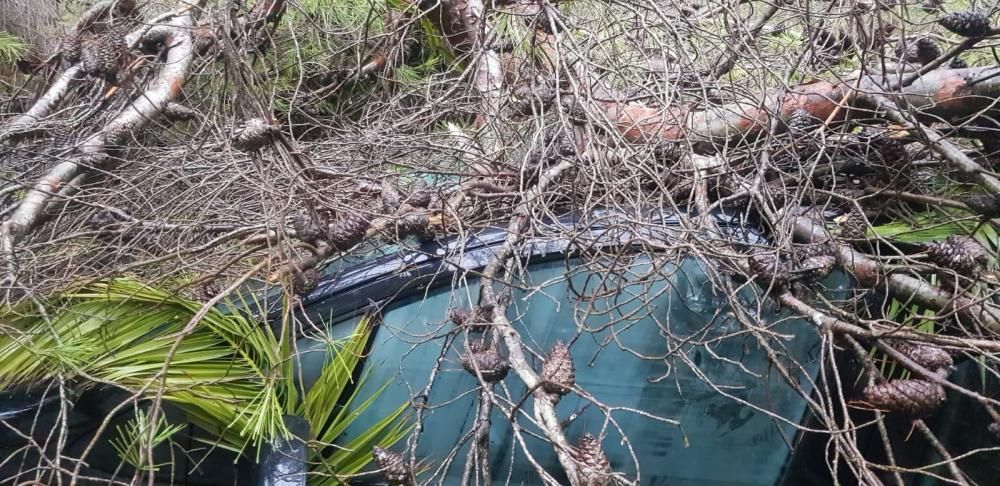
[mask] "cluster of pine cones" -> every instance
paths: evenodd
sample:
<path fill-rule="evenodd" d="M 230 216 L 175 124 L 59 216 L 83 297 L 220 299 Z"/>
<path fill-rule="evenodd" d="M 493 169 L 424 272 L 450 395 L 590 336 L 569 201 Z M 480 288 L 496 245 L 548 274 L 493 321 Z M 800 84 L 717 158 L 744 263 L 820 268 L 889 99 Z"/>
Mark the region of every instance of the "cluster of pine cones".
<path fill-rule="evenodd" d="M 897 379 L 871 385 L 864 390 L 863 395 L 864 401 L 873 408 L 890 413 L 900 413 L 915 419 L 926 417 L 939 408 L 946 398 L 944 387 L 938 383 L 918 378 Z M 952 357 L 945 351 L 930 345 L 901 342 L 894 342 L 893 347 L 913 361 L 943 378 L 947 376 L 953 365 Z"/>
<path fill-rule="evenodd" d="M 138 14 L 134 0 L 119 0 L 115 5 L 101 16 L 86 24 L 77 26 L 63 38 L 60 48 L 60 52 L 64 61 L 70 64 L 79 64 L 84 74 L 111 82 L 117 81 L 120 68 L 128 61 L 130 53 L 125 41 L 126 34 L 138 25 Z"/>

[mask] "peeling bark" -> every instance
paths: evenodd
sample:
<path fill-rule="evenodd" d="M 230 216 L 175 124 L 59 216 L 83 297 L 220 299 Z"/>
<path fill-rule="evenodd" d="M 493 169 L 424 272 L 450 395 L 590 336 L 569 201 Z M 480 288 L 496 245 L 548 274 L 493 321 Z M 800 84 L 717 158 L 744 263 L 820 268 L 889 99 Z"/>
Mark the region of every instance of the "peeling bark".
<path fill-rule="evenodd" d="M 660 140 L 675 142 L 687 140 L 697 142 L 725 143 L 758 136 L 767 131 L 773 117 L 786 122 L 794 111 L 801 109 L 818 119 L 838 123 L 865 113 L 857 109 L 863 108 L 862 93 L 881 92 L 888 77 L 871 76 L 841 82 L 815 81 L 793 87 L 789 90 L 771 90 L 760 103 L 737 102 L 703 108 L 688 104 L 660 109 L 641 105 L 605 101 L 602 105 L 605 113 L 627 140 L 635 142 L 648 142 Z M 1000 96 L 1000 78 L 992 78 L 978 83 L 974 81 L 990 73 L 996 68 L 968 68 L 964 69 L 941 69 L 929 73 L 900 91 L 898 103 L 902 109 L 915 111 L 923 117 L 945 120 L 956 120 L 993 107 Z"/>

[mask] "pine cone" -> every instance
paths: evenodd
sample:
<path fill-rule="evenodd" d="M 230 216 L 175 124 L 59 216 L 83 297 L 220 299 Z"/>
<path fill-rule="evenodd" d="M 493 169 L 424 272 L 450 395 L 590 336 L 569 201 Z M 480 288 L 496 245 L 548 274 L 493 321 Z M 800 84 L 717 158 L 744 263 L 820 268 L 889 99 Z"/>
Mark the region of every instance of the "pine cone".
<path fill-rule="evenodd" d="M 80 33 L 74 29 L 63 37 L 59 46 L 59 51 L 64 61 L 73 64 L 81 60 L 81 45 L 82 39 Z"/>
<path fill-rule="evenodd" d="M 612 479 L 612 472 L 610 464 L 601 446 L 601 441 L 592 435 L 588 433 L 580 437 L 571 452 L 572 457 L 577 464 L 579 475 L 579 484 L 586 486 L 604 486 L 610 484 Z"/>
<path fill-rule="evenodd" d="M 541 376 L 542 382 L 541 386 L 544 391 L 553 395 L 557 398 L 570 392 L 571 388 L 575 383 L 575 371 L 571 355 L 568 346 L 561 341 L 557 341 L 550 349 L 545 359 L 542 370 Z"/>
<path fill-rule="evenodd" d="M 276 127 L 272 126 L 268 121 L 262 118 L 252 118 L 245 121 L 243 125 L 237 130 L 232 140 L 233 146 L 240 150 L 248 152 L 256 151 L 268 145 L 272 142 L 272 136 L 276 131 Z"/>
<path fill-rule="evenodd" d="M 201 302 L 206 302 L 218 295 L 221 291 L 218 286 L 211 282 L 207 282 L 203 284 L 193 288 L 190 292 L 192 299 Z"/>
<path fill-rule="evenodd" d="M 874 10 L 876 6 L 875 0 L 855 0 L 852 10 L 852 15 L 861 15 Z"/>
<path fill-rule="evenodd" d="M 399 210 L 402 198 L 397 188 L 392 184 L 388 182 L 383 182 L 381 185 L 381 190 L 382 212 L 389 214 L 394 213 Z"/>
<path fill-rule="evenodd" d="M 134 139 L 133 138 L 131 126 L 122 124 L 116 124 L 106 128 L 104 131 L 104 137 L 105 143 L 109 146 L 121 146 Z"/>
<path fill-rule="evenodd" d="M 510 366 L 507 358 L 499 353 L 494 346 L 484 343 L 474 342 L 469 345 L 469 351 L 461 357 L 462 367 L 473 376 L 477 376 L 477 369 L 483 380 L 487 383 L 495 383 L 504 379 L 509 372 Z"/>
<path fill-rule="evenodd" d="M 425 241 L 431 239 L 433 235 L 430 229 L 430 220 L 426 214 L 418 213 L 410 213 L 397 220 L 395 226 L 397 236 L 402 239 L 413 235 L 419 241 Z"/>
<path fill-rule="evenodd" d="M 867 240 L 867 231 L 869 226 L 863 215 L 855 211 L 853 211 L 843 219 L 840 224 L 840 237 L 849 240 Z"/>
<path fill-rule="evenodd" d="M 817 29 L 813 35 L 813 51 L 817 59 L 830 63 L 837 63 L 841 61 L 846 53 L 854 48 L 854 42 L 851 36 L 842 30 L 836 33 L 823 29 Z"/>
<path fill-rule="evenodd" d="M 902 61 L 912 63 L 926 64 L 941 56 L 942 52 L 936 43 L 930 38 L 925 36 L 914 39 L 901 39 L 897 45 L 895 51 L 897 57 Z"/>
<path fill-rule="evenodd" d="M 114 12 L 116 16 L 128 16 L 132 15 L 136 13 L 136 5 L 135 0 L 117 0 L 115 7 Z"/>
<path fill-rule="evenodd" d="M 821 243 L 798 244 L 793 247 L 793 251 L 797 259 L 802 260 L 809 258 L 818 256 L 835 255 L 836 249 L 833 245 L 828 242 Z"/>
<path fill-rule="evenodd" d="M 309 268 L 300 272 L 296 271 L 293 276 L 292 283 L 292 290 L 296 295 L 303 296 L 309 295 L 317 286 L 320 279 L 320 273 L 314 268 Z"/>
<path fill-rule="evenodd" d="M 217 44 L 217 40 L 215 32 L 213 28 L 207 25 L 194 29 L 192 33 L 193 41 L 193 49 L 197 56 L 202 57 L 207 56 L 212 53 Z"/>
<path fill-rule="evenodd" d="M 658 142 L 653 142 L 652 151 L 654 159 L 658 161 L 671 162 L 675 162 L 681 159 L 685 152 L 685 147 L 680 144 L 671 142 L 657 141 Z"/>
<path fill-rule="evenodd" d="M 166 120 L 171 122 L 190 121 L 198 118 L 198 113 L 193 109 L 178 103 L 171 102 L 166 105 L 163 111 L 163 115 Z"/>
<path fill-rule="evenodd" d="M 407 198 L 406 203 L 413 207 L 420 208 L 426 208 L 431 204 L 433 197 L 433 193 L 425 182 L 419 179 L 414 185 L 409 197 Z"/>
<path fill-rule="evenodd" d="M 104 79 L 111 82 L 117 78 L 117 72 L 118 46 L 107 36 L 87 36 L 81 41 L 80 54 L 80 66 L 83 73 L 90 76 Z"/>
<path fill-rule="evenodd" d="M 975 213 L 987 218 L 991 218 L 1000 217 L 1000 199 L 990 194 L 975 194 L 957 197 L 956 199 L 965 204 Z"/>
<path fill-rule="evenodd" d="M 950 32 L 966 37 L 981 37 L 989 34 L 991 30 L 991 23 L 989 18 L 985 15 L 976 11 L 963 11 L 953 13 L 945 16 L 938 20 L 939 24 Z"/>
<path fill-rule="evenodd" d="M 326 231 L 324 231 L 324 225 L 315 219 L 307 212 L 303 211 L 292 216 L 292 227 L 295 232 L 296 237 L 300 240 L 314 245 L 319 241 L 327 237 Z"/>
<path fill-rule="evenodd" d="M 945 241 L 931 243 L 926 246 L 926 250 L 931 261 L 940 266 L 954 271 L 961 275 L 968 277 L 976 277 L 980 270 L 988 262 L 988 253 L 978 242 L 968 236 L 954 235 L 949 237 Z"/>
<path fill-rule="evenodd" d="M 468 309 L 463 307 L 453 307 L 448 310 L 446 316 L 455 325 L 460 327 L 469 322 L 472 316 L 472 312 Z"/>
<path fill-rule="evenodd" d="M 374 445 L 372 454 L 375 463 L 390 486 L 409 486 L 413 485 L 413 478 L 408 464 L 403 455 Z"/>
<path fill-rule="evenodd" d="M 868 404 L 877 409 L 894 413 L 903 413 L 915 418 L 924 417 L 934 412 L 946 399 L 945 390 L 941 385 L 924 380 L 914 379 L 901 379 L 870 386 L 864 390 L 864 399 Z"/>
<path fill-rule="evenodd" d="M 724 92 L 720 89 L 716 87 L 710 87 L 704 90 L 705 101 L 709 104 L 718 106 L 724 104 L 726 100 Z"/>
<path fill-rule="evenodd" d="M 81 53 L 81 66 L 84 67 L 84 72 L 88 75 L 101 78 L 109 82 L 116 82 L 118 75 L 120 60 L 126 50 L 122 33 L 116 28 L 94 38 L 88 45 L 89 49 L 84 47 Z"/>
<path fill-rule="evenodd" d="M 328 242 L 339 251 L 346 251 L 361 242 L 364 238 L 367 231 L 370 226 L 370 222 L 364 215 L 357 213 L 347 213 L 344 218 L 329 226 L 329 230 L 327 236 Z"/>
<path fill-rule="evenodd" d="M 807 136 L 813 130 L 821 124 L 820 120 L 814 117 L 808 112 L 802 109 L 795 109 L 790 115 L 786 123 L 788 129 L 792 136 L 798 138 Z"/>
<path fill-rule="evenodd" d="M 88 226 L 94 229 L 101 229 L 121 223 L 124 220 L 116 213 L 107 209 L 103 209 L 93 214 L 88 218 L 87 223 Z"/>
<path fill-rule="evenodd" d="M 788 270 L 784 262 L 779 258 L 771 254 L 761 254 L 750 258 L 748 264 L 754 279 L 762 288 L 768 289 L 769 288 L 778 291 L 787 288 L 788 282 Z"/>
<path fill-rule="evenodd" d="M 75 145 L 76 138 L 72 129 L 67 125 L 63 124 L 56 127 L 55 126 L 51 132 L 52 140 L 52 146 L 58 149 L 65 149 Z"/>
<path fill-rule="evenodd" d="M 891 343 L 892 347 L 904 354 L 910 359 L 931 371 L 946 369 L 953 367 L 953 360 L 949 353 L 935 346 L 927 344 L 904 341 L 895 341 Z"/>
<path fill-rule="evenodd" d="M 830 274 L 834 269 L 836 262 L 836 257 L 832 255 L 816 255 L 801 260 L 795 272 L 798 277 L 808 282 L 815 282 L 821 280 Z"/>
<path fill-rule="evenodd" d="M 956 56 L 956 57 L 952 58 L 949 64 L 949 68 L 954 69 L 964 69 L 969 67 L 968 63 L 962 58 Z"/>
<path fill-rule="evenodd" d="M 859 141 L 862 145 L 867 147 L 867 153 L 871 162 L 885 167 L 899 169 L 906 165 L 910 159 L 910 155 L 902 141 L 889 137 L 885 131 L 872 127 L 866 127 L 859 136 Z"/>

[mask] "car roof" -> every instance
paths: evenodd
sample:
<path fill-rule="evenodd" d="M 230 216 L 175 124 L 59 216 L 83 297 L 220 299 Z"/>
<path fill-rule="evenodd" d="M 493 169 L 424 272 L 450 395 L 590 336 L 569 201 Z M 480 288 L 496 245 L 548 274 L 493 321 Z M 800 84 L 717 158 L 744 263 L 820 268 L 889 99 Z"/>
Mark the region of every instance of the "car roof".
<path fill-rule="evenodd" d="M 479 270 L 489 263 L 506 238 L 507 232 L 505 228 L 488 227 L 463 235 L 457 235 L 407 246 L 387 245 L 376 248 L 368 247 L 361 255 L 348 255 L 324 265 L 316 289 L 300 298 L 301 308 L 310 319 L 339 320 L 375 309 L 381 303 L 392 298 L 404 298 L 436 286 L 450 283 L 455 275 Z M 643 239 L 676 242 L 683 235 L 681 220 L 674 212 L 652 211 L 640 216 L 629 215 L 617 210 L 591 211 L 585 219 L 578 214 L 571 214 L 543 223 L 536 233 L 560 235 L 534 237 L 525 245 L 522 257 L 537 262 L 565 258 L 587 248 L 632 245 Z M 712 215 L 724 233 L 738 243 L 755 244 L 763 241 L 760 229 L 731 212 L 715 211 Z M 268 301 L 279 302 L 281 289 L 276 287 L 267 292 Z M 563 236 L 573 231 L 579 236 L 571 240 Z M 267 317 L 276 317 L 280 308 L 273 308 Z"/>

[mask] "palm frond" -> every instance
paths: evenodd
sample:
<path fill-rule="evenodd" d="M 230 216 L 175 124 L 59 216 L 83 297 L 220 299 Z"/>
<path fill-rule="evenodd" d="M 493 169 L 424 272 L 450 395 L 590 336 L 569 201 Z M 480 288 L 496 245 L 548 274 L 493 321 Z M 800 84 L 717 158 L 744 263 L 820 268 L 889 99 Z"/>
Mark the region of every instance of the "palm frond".
<path fill-rule="evenodd" d="M 371 318 L 363 318 L 352 336 L 329 344 L 328 360 L 316 384 L 302 396 L 296 388 L 292 339 L 290 332 L 278 339 L 268 325 L 261 325 L 243 315 L 210 308 L 191 334 L 181 333 L 201 309 L 202 304 L 131 280 L 116 280 L 76 290 L 50 303 L 45 314 L 24 308 L 10 309 L 0 320 L 8 323 L 9 331 L 0 336 L 0 387 L 34 387 L 59 379 L 77 383 L 80 388 L 98 386 L 92 382 L 112 383 L 131 390 L 144 390 L 150 397 L 157 393 L 186 414 L 190 422 L 217 437 L 216 446 L 240 452 L 289 436 L 283 419 L 287 413 L 305 417 L 316 440 L 311 457 L 342 474 L 358 472 L 370 459 L 371 445 L 389 445 L 401 437 L 406 426 L 401 417 L 405 406 L 376 424 L 364 436 L 351 442 L 352 448 L 329 448 L 357 415 L 343 412 L 349 408 L 364 410 L 379 394 L 367 397 L 360 407 L 350 404 L 358 398 L 352 380 L 372 331 Z M 157 432 L 149 436 L 150 425 L 139 414 L 128 430 L 122 429 L 115 445 L 126 462 L 138 459 L 128 455 L 134 448 L 128 437 L 143 429 L 146 437 L 167 441 L 171 428 L 159 422 Z M 178 339 L 182 340 L 171 356 L 171 351 Z"/>

